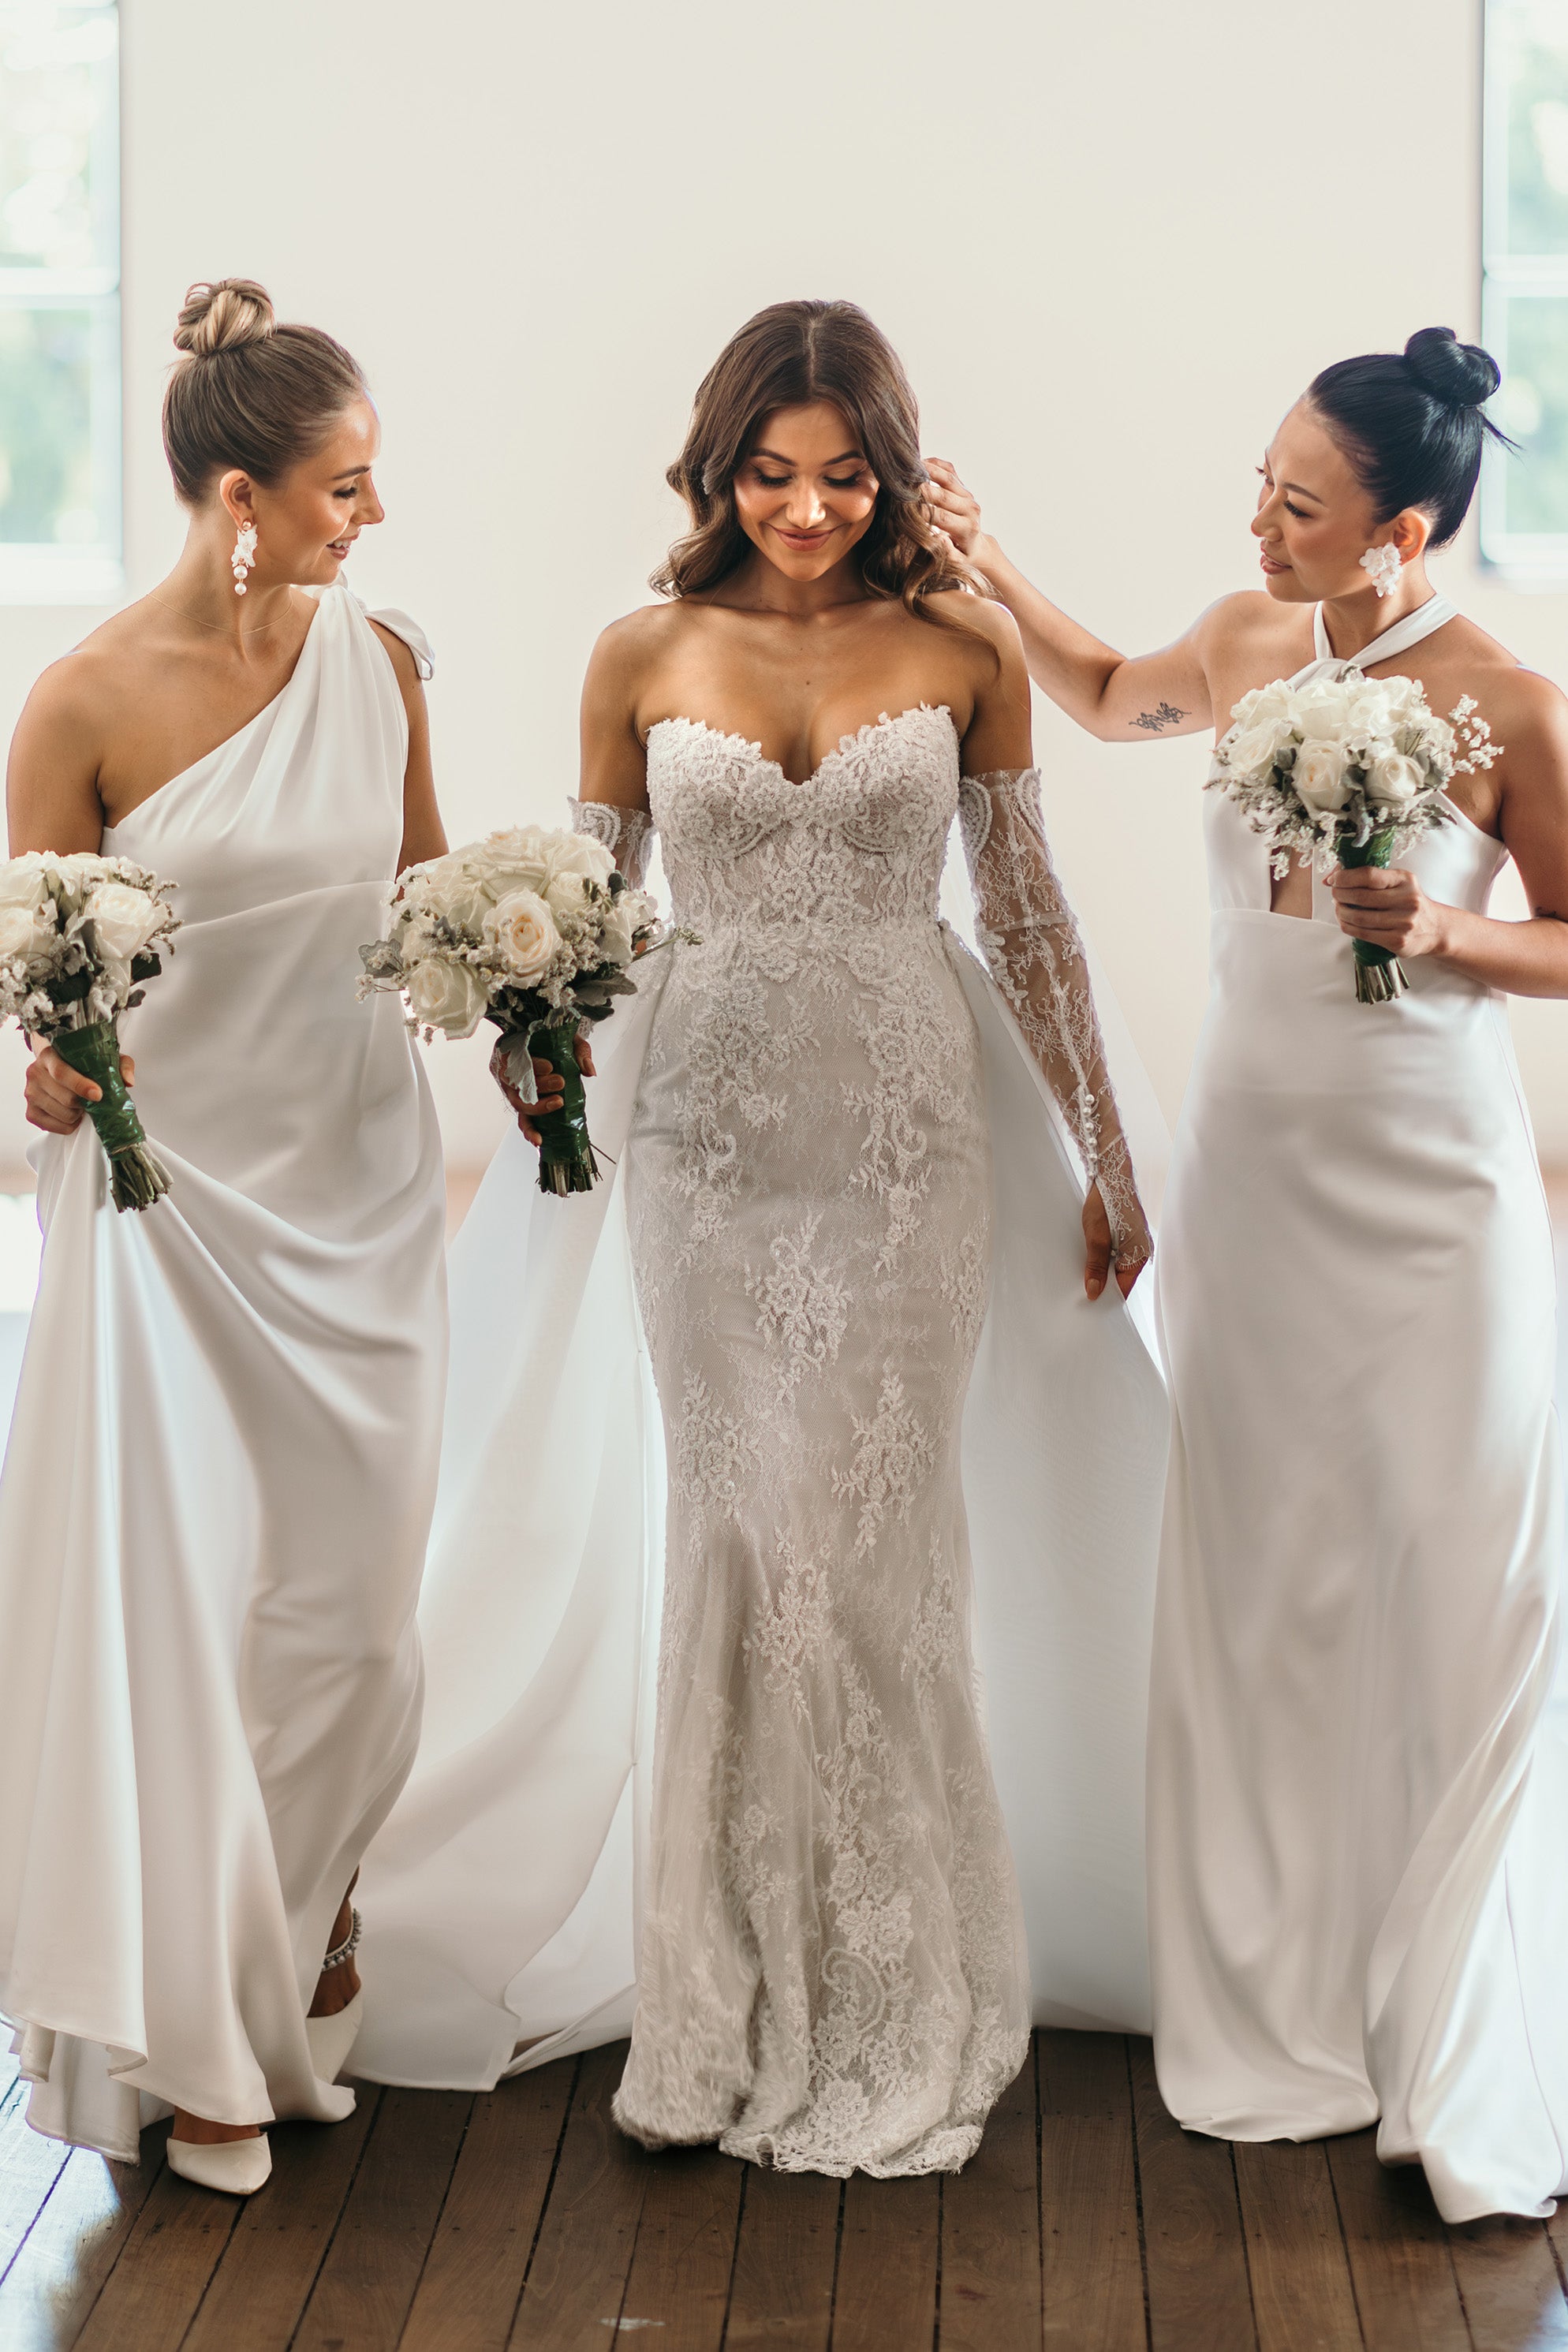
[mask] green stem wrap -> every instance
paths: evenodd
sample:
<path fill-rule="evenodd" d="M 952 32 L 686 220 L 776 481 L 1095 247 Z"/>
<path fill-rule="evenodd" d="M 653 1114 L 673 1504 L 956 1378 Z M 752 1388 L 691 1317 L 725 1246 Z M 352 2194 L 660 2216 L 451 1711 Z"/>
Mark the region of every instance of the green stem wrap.
<path fill-rule="evenodd" d="M 548 1061 L 563 1080 L 565 1097 L 561 1109 L 535 1121 L 540 1138 L 539 1185 L 542 1192 L 560 1196 L 590 1191 L 600 1176 L 587 1127 L 584 1083 L 576 1055 L 577 1024 L 535 1031 L 531 1043 L 532 1053 Z"/>
<path fill-rule="evenodd" d="M 51 1041 L 61 1060 L 100 1087 L 100 1099 L 85 1106 L 110 1162 L 112 1197 L 116 1211 L 146 1210 L 170 1189 L 167 1172 L 148 1148 L 145 1135 L 123 1077 L 117 1028 L 113 1021 L 102 1021 L 81 1027 L 58 1031 Z"/>
<path fill-rule="evenodd" d="M 1405 992 L 1408 982 L 1404 968 L 1393 951 L 1354 938 L 1352 942 L 1356 963 L 1356 992 L 1359 1003 L 1388 1003 Z M 1342 837 L 1338 845 L 1339 861 L 1346 868 L 1388 867 L 1395 837 L 1392 828 L 1375 831 L 1362 844 Z"/>

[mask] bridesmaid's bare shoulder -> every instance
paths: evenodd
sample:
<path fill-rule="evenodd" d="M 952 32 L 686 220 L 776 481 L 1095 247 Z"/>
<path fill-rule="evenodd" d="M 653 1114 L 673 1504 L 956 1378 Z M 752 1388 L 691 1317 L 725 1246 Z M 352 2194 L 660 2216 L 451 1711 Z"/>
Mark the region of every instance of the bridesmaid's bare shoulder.
<path fill-rule="evenodd" d="M 113 731 L 118 717 L 133 696 L 150 650 L 145 633 L 131 624 L 131 610 L 115 614 L 41 672 L 26 698 L 13 738 L 13 758 L 44 750 L 77 760 L 98 750 Z"/>
<path fill-rule="evenodd" d="M 1475 685 L 1466 689 L 1473 693 L 1502 755 L 1501 773 L 1511 787 L 1524 777 L 1550 772 L 1559 791 L 1568 781 L 1568 698 L 1552 679 L 1523 666 L 1499 646 L 1497 665 L 1477 662 Z"/>
<path fill-rule="evenodd" d="M 1312 615 L 1314 608 L 1310 604 L 1281 603 L 1261 590 L 1227 593 L 1205 609 L 1193 626 L 1192 636 L 1205 661 L 1211 653 L 1223 656 L 1228 667 L 1253 657 L 1292 659 L 1298 668 L 1311 657 L 1313 640 Z"/>
<path fill-rule="evenodd" d="M 1227 593 L 1206 609 L 1190 631 L 1190 639 L 1206 679 L 1217 734 L 1224 734 L 1236 702 L 1246 691 L 1301 669 L 1312 659 L 1314 643 L 1311 604 L 1283 604 L 1259 590 Z"/>

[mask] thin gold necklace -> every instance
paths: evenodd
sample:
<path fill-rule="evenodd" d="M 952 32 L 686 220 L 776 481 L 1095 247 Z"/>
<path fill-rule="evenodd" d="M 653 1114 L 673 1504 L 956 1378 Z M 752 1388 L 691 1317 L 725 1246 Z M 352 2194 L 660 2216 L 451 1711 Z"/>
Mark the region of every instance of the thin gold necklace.
<path fill-rule="evenodd" d="M 194 625 L 226 636 L 232 634 L 221 625 L 208 623 L 153 593 L 150 593 L 149 600 L 157 603 L 164 609 L 169 609 Z M 242 629 L 237 633 L 241 638 L 262 634 L 281 625 L 281 620 L 292 615 L 280 615 L 279 621 L 258 625 L 250 629 Z"/>

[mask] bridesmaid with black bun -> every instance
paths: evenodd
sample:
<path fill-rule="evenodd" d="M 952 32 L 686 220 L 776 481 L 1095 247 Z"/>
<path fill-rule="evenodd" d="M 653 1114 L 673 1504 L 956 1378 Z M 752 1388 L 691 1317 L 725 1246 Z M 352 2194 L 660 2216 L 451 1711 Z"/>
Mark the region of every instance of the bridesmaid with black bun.
<path fill-rule="evenodd" d="M 1472 697 L 1501 756 L 1450 782 L 1449 820 L 1388 870 L 1270 873 L 1267 847 L 1225 796 L 1207 796 L 1213 992 L 1181 1118 L 1158 1254 L 1158 1297 L 1176 1411 L 1157 1614 L 1149 1756 L 1149 1874 L 1157 2070 L 1167 2105 L 1185 2126 L 1234 2139 L 1311 2138 L 1377 2123 L 1384 2160 L 1423 2165 L 1444 2218 L 1546 2213 L 1568 2187 L 1567 1741 L 1552 1696 L 1560 1641 L 1563 1504 L 1554 1407 L 1554 1286 L 1550 1224 L 1507 1024 L 1507 995 L 1568 997 L 1568 702 L 1434 590 L 1426 556 L 1455 538 L 1473 494 L 1499 373 L 1489 355 L 1436 328 L 1320 373 L 1265 450 L 1254 523 L 1264 591 L 1224 597 L 1163 653 L 1129 659 L 1054 608 L 1003 554 L 950 465 L 931 461 L 932 512 L 1014 611 L 1035 678 L 1079 722 L 1107 741 L 1226 728 L 1240 695 L 1276 678 L 1414 677 L 1442 716 Z M 1407 967 L 1409 992 L 1387 1003 L 1357 1003 L 1351 938 L 1391 949 Z M 1530 898 L 1529 920 L 1491 918 L 1488 894 L 1511 856 Z"/>
<path fill-rule="evenodd" d="M 36 2128 L 134 2162 L 142 2126 L 173 2109 L 170 2165 L 209 2188 L 246 2194 L 268 2178 L 272 2118 L 341 2119 L 354 2097 L 335 2083 L 360 2020 L 351 1882 L 414 1759 L 422 1674 L 414 1614 L 433 1496 L 445 1373 L 444 1177 L 434 1111 L 395 1001 L 356 1001 L 360 944 L 377 936 L 395 871 L 445 846 L 429 771 L 424 635 L 400 613 L 368 615 L 341 579 L 359 534 L 384 519 L 374 479 L 381 428 L 361 369 L 320 329 L 278 323 L 261 287 L 232 279 L 190 289 L 163 409 L 164 442 L 188 536 L 173 573 L 43 675 L 16 729 L 8 774 L 12 850 L 123 853 L 173 881 L 182 925 L 167 968 L 124 1024 L 143 1120 L 173 1177 L 170 1194 L 144 1215 L 116 1215 L 84 1103 L 96 1089 L 45 1048 L 27 1076 L 46 1245 L 0 1497 L 0 2005 L 15 2025 Z"/>

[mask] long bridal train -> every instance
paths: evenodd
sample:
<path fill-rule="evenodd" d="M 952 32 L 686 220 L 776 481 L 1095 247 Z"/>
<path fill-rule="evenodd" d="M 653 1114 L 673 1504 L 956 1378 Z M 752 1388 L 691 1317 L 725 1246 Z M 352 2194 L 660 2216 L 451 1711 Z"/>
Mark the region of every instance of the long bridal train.
<path fill-rule="evenodd" d="M 593 1133 L 615 1176 L 590 1196 L 540 1204 L 532 1151 L 511 1134 L 489 1170 L 452 1253 L 453 1364 L 437 1524 L 420 1615 L 428 1675 L 425 1737 L 412 1781 L 367 1861 L 360 1898 L 366 1918 L 366 2017 L 355 2072 L 386 2082 L 487 2088 L 509 2072 L 625 2035 L 632 2023 L 647 1859 L 665 1498 L 660 1413 L 637 1311 L 626 1211 L 626 1144 L 671 958 L 658 956 L 597 1045 Z M 950 931 L 941 936 L 980 1036 L 994 1182 L 991 1289 L 963 1423 L 962 1465 L 985 1731 L 1024 1901 L 1037 2022 L 1148 2030 L 1143 1871 L 1143 1757 L 1153 1578 L 1169 1428 L 1163 1386 L 1131 1316 L 1114 1294 L 1091 1306 L 1082 1291 L 1081 1186 L 1053 1103 L 996 988 Z"/>

